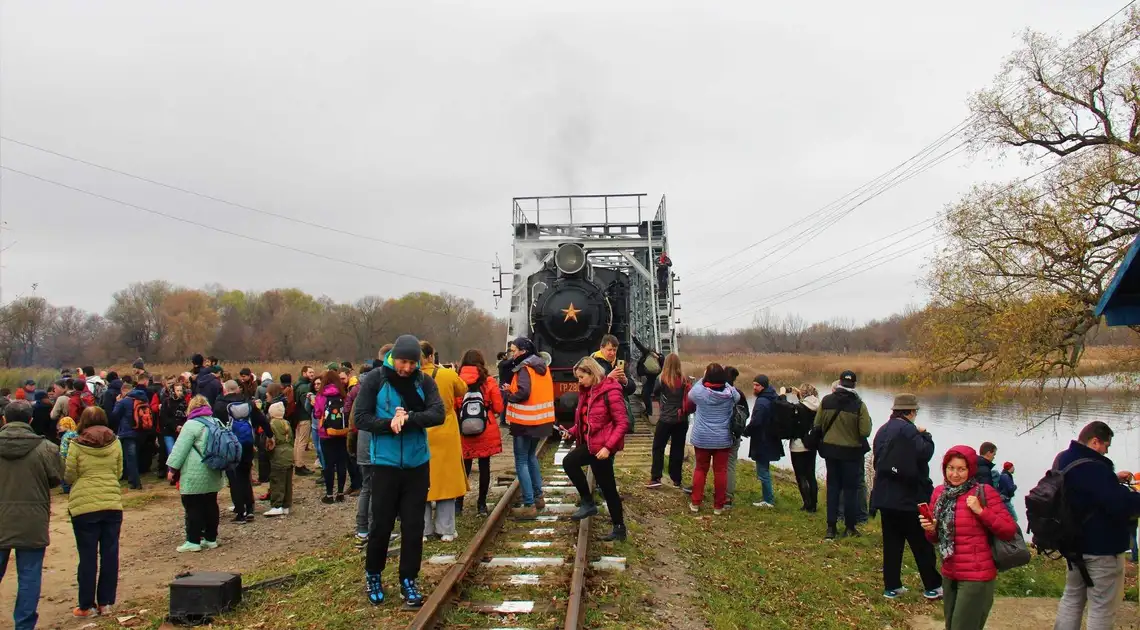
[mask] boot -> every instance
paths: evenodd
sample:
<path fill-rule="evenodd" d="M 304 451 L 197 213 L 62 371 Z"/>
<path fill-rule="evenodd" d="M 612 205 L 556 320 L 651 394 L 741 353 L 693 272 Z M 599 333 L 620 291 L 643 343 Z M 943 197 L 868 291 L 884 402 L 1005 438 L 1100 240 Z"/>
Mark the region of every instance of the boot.
<path fill-rule="evenodd" d="M 624 522 L 613 524 L 612 531 L 601 539 L 606 542 L 615 541 L 625 541 L 627 537 L 627 530 Z"/>
<path fill-rule="evenodd" d="M 845 539 L 847 537 L 857 538 L 862 536 L 861 532 L 860 532 L 853 526 L 848 526 L 845 530 L 844 535 Z"/>
<path fill-rule="evenodd" d="M 412 607 L 419 607 L 423 605 L 423 596 L 419 590 L 415 580 L 410 578 L 405 578 L 400 580 L 401 590 L 401 596 L 407 606 Z"/>
<path fill-rule="evenodd" d="M 366 590 L 370 603 L 374 605 L 379 605 L 383 603 L 385 597 L 381 582 L 381 575 L 366 572 Z"/>
<path fill-rule="evenodd" d="M 596 504 L 592 499 L 583 499 L 577 511 L 571 515 L 571 520 L 578 521 L 592 516 L 598 514 L 598 509 Z"/>
<path fill-rule="evenodd" d="M 828 524 L 826 533 L 825 540 L 835 540 L 837 537 L 837 529 L 835 524 Z"/>

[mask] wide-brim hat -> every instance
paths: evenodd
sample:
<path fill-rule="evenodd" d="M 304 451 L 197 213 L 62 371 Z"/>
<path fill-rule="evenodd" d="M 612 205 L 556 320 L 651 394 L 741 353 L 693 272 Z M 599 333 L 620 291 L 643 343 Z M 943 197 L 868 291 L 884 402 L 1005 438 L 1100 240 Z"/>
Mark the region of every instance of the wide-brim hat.
<path fill-rule="evenodd" d="M 903 411 L 911 411 L 919 409 L 918 399 L 914 394 L 904 393 L 895 396 L 892 406 L 892 410 Z"/>

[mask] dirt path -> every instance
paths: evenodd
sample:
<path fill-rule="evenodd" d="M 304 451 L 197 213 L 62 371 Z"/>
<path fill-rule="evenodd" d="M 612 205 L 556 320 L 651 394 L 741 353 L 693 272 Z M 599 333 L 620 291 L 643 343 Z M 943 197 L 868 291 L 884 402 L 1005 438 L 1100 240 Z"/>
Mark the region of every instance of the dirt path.
<path fill-rule="evenodd" d="M 224 488 L 219 497 L 222 513 L 218 550 L 180 554 L 174 549 L 184 541 L 183 514 L 175 488 L 148 480 L 142 491 L 127 492 L 120 546 L 120 572 L 117 609 L 122 609 L 128 602 L 166 593 L 171 579 L 178 573 L 194 570 L 232 571 L 245 573 L 261 565 L 311 548 L 321 543 L 322 535 L 331 531 L 340 536 L 354 530 L 356 502 L 352 497 L 343 504 L 325 505 L 318 501 L 324 489 L 318 489 L 312 477 L 297 477 L 295 481 L 293 510 L 289 517 L 278 519 L 257 518 L 253 523 L 238 525 L 229 521 L 229 492 Z M 53 498 L 50 545 L 45 560 L 41 600 L 39 606 L 40 628 L 77 629 L 90 621 L 73 619 L 71 612 L 76 605 L 76 581 L 77 553 L 68 515 L 66 497 L 61 495 Z M 10 606 L 15 597 L 16 579 L 5 579 L 0 586 L 0 627 L 11 620 Z M 267 490 L 268 484 L 254 488 L 258 496 Z M 266 509 L 269 503 L 259 502 L 258 511 Z"/>
<path fill-rule="evenodd" d="M 986 625 L 987 630 L 1023 630 L 1037 628 L 1051 628 L 1055 619 L 1058 601 L 1056 598 L 997 598 Z M 1135 601 L 1124 603 L 1118 613 L 1115 628 L 1133 630 L 1140 628 L 1140 612 Z M 926 614 L 911 620 L 908 624 L 911 630 L 943 630 L 944 622 Z"/>

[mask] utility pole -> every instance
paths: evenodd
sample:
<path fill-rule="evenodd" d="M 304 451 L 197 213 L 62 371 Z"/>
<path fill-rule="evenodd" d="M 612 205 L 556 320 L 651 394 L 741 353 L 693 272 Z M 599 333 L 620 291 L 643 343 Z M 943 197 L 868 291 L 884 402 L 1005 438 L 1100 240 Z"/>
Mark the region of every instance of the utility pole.
<path fill-rule="evenodd" d="M 514 273 L 504 272 L 497 253 L 494 264 L 493 262 L 492 269 L 495 275 L 491 281 L 495 286 L 493 293 L 495 301 L 495 308 L 497 309 L 499 304 L 499 300 L 503 297 L 504 293 L 503 278 L 506 276 L 512 276 Z"/>

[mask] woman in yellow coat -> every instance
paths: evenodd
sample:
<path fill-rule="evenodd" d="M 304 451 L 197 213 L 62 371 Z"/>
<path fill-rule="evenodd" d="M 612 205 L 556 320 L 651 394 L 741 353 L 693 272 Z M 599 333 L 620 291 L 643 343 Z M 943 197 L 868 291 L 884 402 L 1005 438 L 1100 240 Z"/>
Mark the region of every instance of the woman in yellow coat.
<path fill-rule="evenodd" d="M 435 349 L 428 341 L 421 341 L 422 358 L 421 372 L 435 380 L 447 414 L 442 425 L 427 429 L 430 458 L 430 485 L 425 517 L 425 537 L 438 533 L 444 542 L 453 541 L 456 536 L 455 513 L 455 499 L 464 496 L 467 491 L 467 480 L 462 459 L 462 446 L 455 406 L 456 398 L 461 399 L 468 392 L 468 386 L 454 370 L 434 365 Z M 432 501 L 436 507 L 435 519 L 432 518 Z"/>

